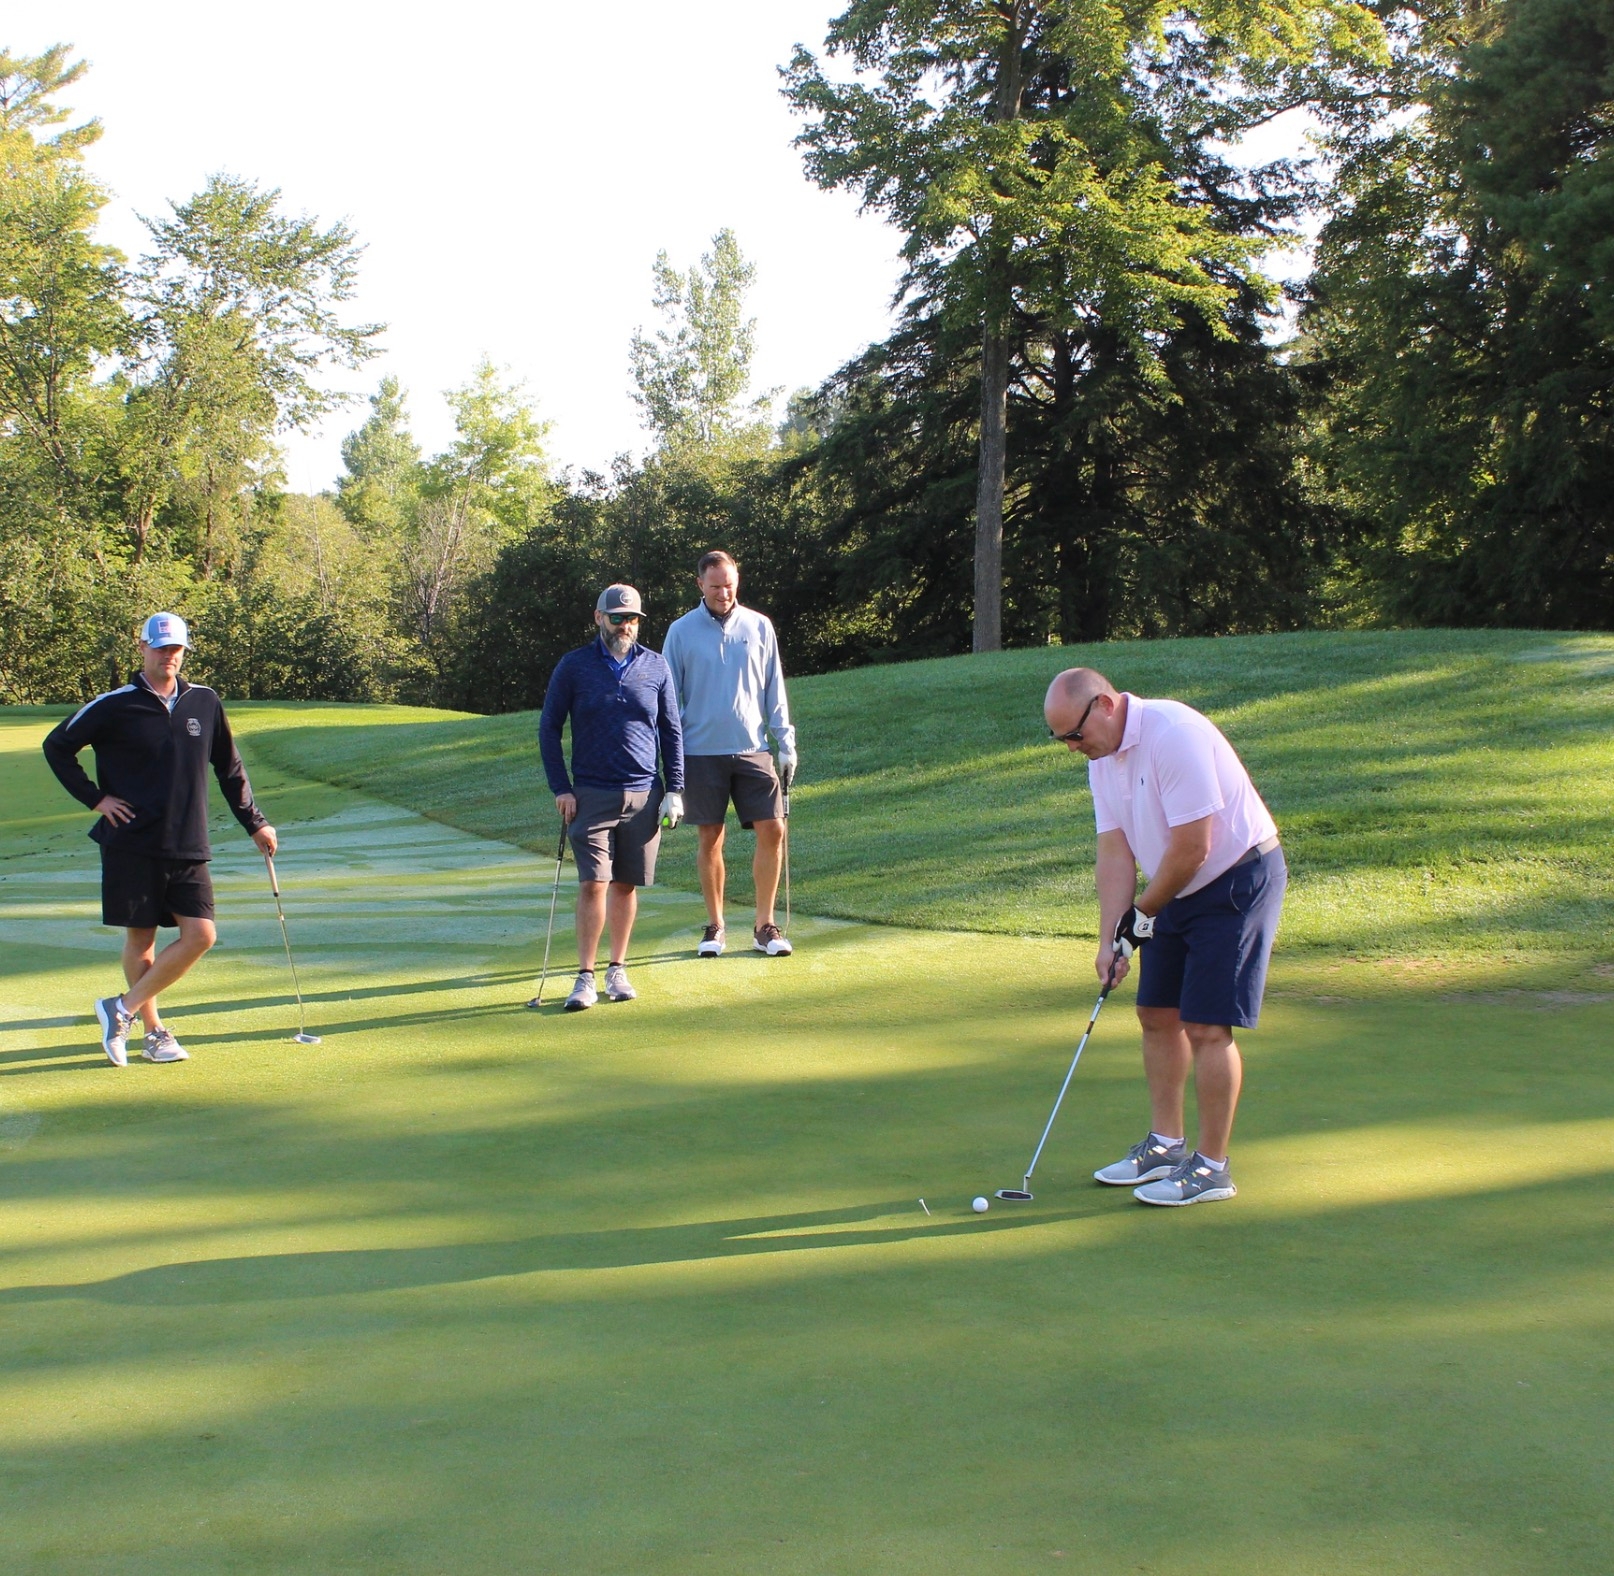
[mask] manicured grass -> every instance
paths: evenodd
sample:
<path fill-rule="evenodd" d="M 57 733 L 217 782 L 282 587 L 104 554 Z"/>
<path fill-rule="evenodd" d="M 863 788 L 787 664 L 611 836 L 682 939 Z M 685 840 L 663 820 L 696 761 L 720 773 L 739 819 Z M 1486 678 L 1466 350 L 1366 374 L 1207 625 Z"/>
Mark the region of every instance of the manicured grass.
<path fill-rule="evenodd" d="M 970 1196 L 1018 1181 L 1094 995 L 1084 937 L 959 934 L 801 919 L 795 959 L 691 958 L 700 905 L 671 888 L 648 893 L 632 960 L 640 1001 L 576 1016 L 526 1013 L 553 864 L 441 823 L 510 795 L 493 722 L 370 719 L 363 751 L 349 710 L 262 707 L 240 713 L 258 793 L 282 829 L 287 916 L 320 1048 L 301 1050 L 262 863 L 227 817 L 216 826 L 222 945 L 173 996 L 170 1019 L 196 1055 L 182 1067 L 106 1066 L 86 1009 L 114 980 L 116 937 L 100 928 L 86 818 L 50 781 L 36 750 L 43 719 L 0 715 L 0 1529 L 7 1573 L 788 1573 L 1125 1573 L 1215 1569 L 1243 1576 L 1601 1576 L 1614 1564 L 1610 1208 L 1614 1204 L 1613 947 L 1556 912 L 1520 823 L 1521 888 L 1453 864 L 1454 891 L 1531 947 L 1514 967 L 1443 937 L 1429 911 L 1398 922 L 1435 952 L 1432 964 L 1315 938 L 1283 952 L 1249 1065 L 1232 1204 L 1152 1212 L 1086 1179 L 1142 1130 L 1135 1026 L 1123 993 L 1105 1011 L 1025 1207 L 970 1214 Z M 994 663 L 909 667 L 799 686 L 821 764 L 800 798 L 798 909 L 831 884 L 876 762 L 852 759 L 853 685 L 935 703 Z M 1340 883 L 1380 881 L 1374 851 L 1463 835 L 1457 801 L 1481 824 L 1507 764 L 1455 732 L 1442 755 L 1430 721 L 1419 746 L 1422 807 L 1342 830 Z M 1076 933 L 1085 914 L 1086 792 L 1033 742 L 976 754 L 1047 776 L 1047 805 L 1002 805 L 1001 849 L 1067 828 Z M 276 767 L 291 745 L 311 756 L 328 749 L 433 802 L 437 823 Z M 1589 862 L 1607 825 L 1601 781 L 1537 794 L 1543 846 Z M 1590 671 L 1534 743 L 1563 761 L 1605 678 Z M 1305 727 L 1269 723 L 1265 779 L 1313 750 L 1317 817 L 1330 779 Z M 1003 657 L 1000 696 L 1037 695 L 1060 654 Z M 977 835 L 964 817 L 893 823 L 953 848 Z M 916 905 L 928 876 L 893 865 L 889 882 Z M 1440 703 L 1467 719 L 1493 702 L 1452 692 Z M 1367 927 L 1348 885 L 1338 925 Z M 1411 725 L 1379 706 L 1384 737 Z"/>
<path fill-rule="evenodd" d="M 793 802 L 792 857 L 798 908 L 814 913 L 898 924 L 1015 934 L 1092 936 L 1091 811 L 1083 762 L 1047 741 L 1039 707 L 1049 677 L 1077 661 L 1101 666 L 1121 688 L 1184 699 L 1212 714 L 1238 747 L 1281 823 L 1293 876 L 1281 946 L 1293 956 L 1407 960 L 1486 971 L 1505 963 L 1531 977 L 1601 950 L 1614 922 L 1614 637 L 1508 632 L 1438 631 L 1164 642 L 1028 651 L 876 668 L 793 683 L 804 765 Z M 284 712 L 245 720 L 256 756 L 289 770 L 357 787 L 463 828 L 542 852 L 554 848 L 554 810 L 538 768 L 533 714 L 371 725 L 391 712 L 327 710 L 288 726 Z M 692 838 L 666 838 L 663 880 L 693 890 Z M 748 838 L 732 836 L 735 902 L 746 902 Z"/>

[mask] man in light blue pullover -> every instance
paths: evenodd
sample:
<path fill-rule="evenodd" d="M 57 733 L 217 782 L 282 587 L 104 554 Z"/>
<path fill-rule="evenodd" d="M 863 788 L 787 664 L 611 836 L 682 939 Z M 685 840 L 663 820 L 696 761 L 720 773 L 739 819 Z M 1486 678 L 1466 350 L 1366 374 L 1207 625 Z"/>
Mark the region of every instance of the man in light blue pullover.
<path fill-rule="evenodd" d="M 724 952 L 725 818 L 731 799 L 743 827 L 756 831 L 753 871 L 756 900 L 753 947 L 768 956 L 788 956 L 793 947 L 774 920 L 785 833 L 784 802 L 798 761 L 775 632 L 768 617 L 737 604 L 739 573 L 734 559 L 724 551 L 703 554 L 696 568 L 702 603 L 670 625 L 663 648 L 681 711 L 685 769 L 685 818 L 698 832 L 698 870 L 709 919 L 697 949 L 699 956 L 716 957 Z M 777 772 L 769 752 L 769 736 L 777 753 Z"/>

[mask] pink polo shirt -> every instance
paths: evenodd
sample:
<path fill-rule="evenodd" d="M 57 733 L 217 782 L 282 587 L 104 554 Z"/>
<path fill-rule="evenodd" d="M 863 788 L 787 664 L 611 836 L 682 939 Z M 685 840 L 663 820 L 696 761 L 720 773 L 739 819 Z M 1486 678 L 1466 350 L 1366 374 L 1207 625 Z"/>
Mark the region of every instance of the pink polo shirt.
<path fill-rule="evenodd" d="M 1196 892 L 1230 869 L 1250 848 L 1277 835 L 1276 824 L 1231 745 L 1211 721 L 1187 705 L 1175 701 L 1143 699 L 1127 693 L 1127 718 L 1119 751 L 1088 763 L 1098 833 L 1121 830 L 1139 866 L 1151 879 L 1165 854 L 1171 828 L 1211 816 L 1211 847 L 1205 863 L 1179 895 Z"/>

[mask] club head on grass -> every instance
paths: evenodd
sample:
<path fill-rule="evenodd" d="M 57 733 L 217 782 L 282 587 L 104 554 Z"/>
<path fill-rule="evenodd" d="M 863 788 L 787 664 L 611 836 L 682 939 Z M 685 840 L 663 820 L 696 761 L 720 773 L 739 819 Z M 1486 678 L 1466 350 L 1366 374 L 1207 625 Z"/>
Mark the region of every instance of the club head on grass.
<path fill-rule="evenodd" d="M 1027 1202 L 1032 1201 L 1034 1195 L 1030 1192 L 1022 1189 L 999 1189 L 995 1195 L 998 1199 L 1006 1201 Z"/>
<path fill-rule="evenodd" d="M 318 1045 L 322 1043 L 321 1037 L 304 1032 L 300 1032 L 292 1037 L 292 1042 L 304 1045 Z"/>

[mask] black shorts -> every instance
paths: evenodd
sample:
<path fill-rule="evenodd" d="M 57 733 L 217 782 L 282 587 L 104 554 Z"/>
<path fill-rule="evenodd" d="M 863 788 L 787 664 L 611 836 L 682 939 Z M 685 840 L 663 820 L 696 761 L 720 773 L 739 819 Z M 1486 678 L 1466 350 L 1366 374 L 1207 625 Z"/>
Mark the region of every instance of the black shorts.
<path fill-rule="evenodd" d="M 762 751 L 725 755 L 685 755 L 684 820 L 692 825 L 722 825 L 731 798 L 742 827 L 749 829 L 759 820 L 783 819 L 783 794 L 769 751 Z"/>
<path fill-rule="evenodd" d="M 208 863 L 171 860 L 126 850 L 102 848 L 102 922 L 109 927 L 131 929 L 150 929 L 177 924 L 176 916 L 213 920 L 215 904 Z"/>

